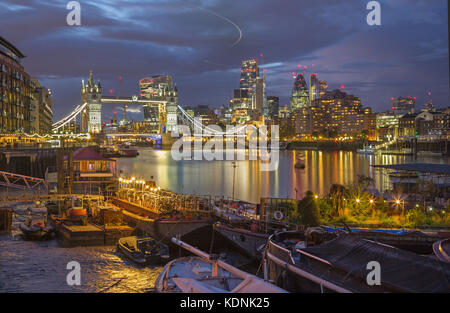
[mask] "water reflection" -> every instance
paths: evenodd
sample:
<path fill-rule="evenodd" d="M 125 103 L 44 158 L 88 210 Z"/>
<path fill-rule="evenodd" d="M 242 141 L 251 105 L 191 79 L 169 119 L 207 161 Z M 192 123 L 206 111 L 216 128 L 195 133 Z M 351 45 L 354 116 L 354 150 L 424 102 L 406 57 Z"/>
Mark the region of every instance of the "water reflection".
<path fill-rule="evenodd" d="M 47 242 L 40 242 L 24 241 L 20 237 L 10 238 L 3 234 L 0 238 L 0 293 L 7 292 L 42 292 L 47 293 L 70 292 L 95 292 L 110 293 L 149 292 L 153 290 L 156 279 L 163 267 L 140 267 L 129 261 L 116 251 L 115 247 L 85 247 L 63 248 L 54 240 Z M 70 261 L 76 261 L 80 264 L 81 272 L 81 286 L 69 286 L 66 281 L 66 277 L 69 272 L 66 267 Z"/>
<path fill-rule="evenodd" d="M 389 187 L 389 178 L 386 172 L 374 169 L 371 165 L 378 164 L 392 164 L 410 162 L 414 162 L 411 156 L 381 155 L 362 155 L 354 152 L 340 151 L 309 151 L 280 151 L 280 158 L 278 170 L 271 172 L 261 171 L 261 161 L 236 161 L 237 165 L 235 181 L 235 197 L 247 201 L 257 203 L 261 197 L 296 198 L 296 193 L 299 199 L 309 190 L 322 195 L 327 193 L 332 184 L 350 184 L 357 181 L 358 175 L 368 175 L 375 179 L 377 189 L 381 191 Z M 162 188 L 178 192 L 231 197 L 233 185 L 233 170 L 232 161 L 197 161 L 191 160 L 173 161 L 170 151 L 161 151 L 149 149 L 141 149 L 139 157 L 132 159 L 118 159 L 118 168 L 122 170 L 124 175 L 140 177 L 150 180 L 152 176 Z M 419 158 L 416 162 L 441 163 L 450 163 L 448 158 Z M 295 164 L 299 160 L 305 163 L 305 169 L 301 170 L 295 169 Z"/>

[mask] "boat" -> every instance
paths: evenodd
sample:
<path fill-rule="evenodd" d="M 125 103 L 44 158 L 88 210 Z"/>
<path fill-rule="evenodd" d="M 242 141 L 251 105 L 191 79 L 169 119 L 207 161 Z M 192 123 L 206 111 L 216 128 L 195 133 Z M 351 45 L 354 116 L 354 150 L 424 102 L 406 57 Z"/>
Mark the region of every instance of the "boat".
<path fill-rule="evenodd" d="M 390 178 L 407 179 L 411 178 L 414 179 L 416 179 L 420 176 L 416 173 L 398 172 L 393 172 L 389 174 Z"/>
<path fill-rule="evenodd" d="M 105 147 L 102 153 L 104 157 L 109 158 L 114 158 L 121 157 L 122 155 L 118 148 L 115 146 L 107 146 L 109 147 Z"/>
<path fill-rule="evenodd" d="M 28 216 L 25 221 L 19 224 L 19 228 L 22 232 L 24 237 L 31 240 L 38 240 L 49 239 L 53 232 L 53 228 L 49 225 L 45 225 L 44 220 L 39 218 L 38 219 Z"/>
<path fill-rule="evenodd" d="M 372 155 L 375 154 L 375 148 L 374 150 L 373 146 L 369 145 L 370 146 L 364 146 L 363 149 L 356 149 L 357 153 L 362 154 Z"/>
<path fill-rule="evenodd" d="M 344 232 L 342 231 L 350 232 L 356 236 L 385 244 L 404 250 L 410 251 L 419 254 L 427 255 L 433 253 L 433 244 L 438 241 L 444 238 L 444 237 L 435 232 L 431 232 L 427 233 L 417 230 L 393 229 L 381 229 L 359 228 L 351 228 L 337 227 L 321 226 L 324 230 L 332 233 L 337 232 Z"/>
<path fill-rule="evenodd" d="M 440 152 L 424 151 L 421 151 L 417 152 L 417 155 L 423 157 L 442 157 L 444 154 Z"/>
<path fill-rule="evenodd" d="M 67 217 L 69 221 L 75 224 L 86 225 L 87 225 L 88 217 L 87 210 L 82 207 L 76 207 L 74 206 L 67 210 Z"/>
<path fill-rule="evenodd" d="M 273 216 L 273 220 L 263 220 L 257 213 L 259 212 L 258 205 L 241 202 L 237 202 L 223 200 L 217 201 L 213 209 L 213 213 L 217 221 L 213 226 L 215 231 L 225 238 L 229 242 L 242 253 L 251 258 L 258 261 L 262 259 L 262 251 L 270 235 L 277 231 L 297 229 L 297 225 L 289 224 L 277 219 L 279 214 L 283 215 L 278 209 Z"/>
<path fill-rule="evenodd" d="M 120 238 L 117 244 L 118 249 L 129 258 L 136 263 L 143 265 L 145 264 L 149 264 L 153 265 L 157 264 L 166 263 L 170 259 L 169 250 L 168 246 L 151 238 L 138 238 L 135 236 Z"/>
<path fill-rule="evenodd" d="M 434 254 L 438 260 L 448 263 L 450 263 L 450 238 L 448 238 L 439 241 L 433 244 L 433 248 Z"/>
<path fill-rule="evenodd" d="M 167 264 L 159 275 L 156 281 L 155 286 L 156 291 L 160 293 L 286 293 L 286 291 L 255 276 L 240 270 L 224 262 L 218 258 L 197 249 L 175 238 L 171 238 L 173 243 L 197 255 L 198 256 L 184 257 L 173 260 Z"/>
<path fill-rule="evenodd" d="M 265 266 L 264 271 L 266 279 L 271 279 L 281 287 L 292 292 L 305 292 L 372 293 L 392 292 L 397 293 L 450 293 L 450 264 L 425 256 L 420 255 L 356 236 L 351 233 L 334 234 L 309 229 L 304 232 L 292 231 L 277 233 L 270 237 L 264 254 Z M 366 268 L 374 261 L 381 265 L 380 284 L 369 285 L 367 281 L 370 271 Z"/>
<path fill-rule="evenodd" d="M 120 145 L 119 151 L 121 156 L 124 157 L 137 157 L 139 154 L 137 149 L 133 147 L 129 144 L 125 144 L 121 146 Z"/>
<path fill-rule="evenodd" d="M 213 214 L 217 217 L 225 221 L 241 221 L 248 220 L 259 219 L 257 212 L 257 205 L 240 201 L 225 200 L 221 199 L 221 200 L 215 202 L 213 209 Z"/>
<path fill-rule="evenodd" d="M 255 260 L 260 260 L 262 256 L 262 251 L 267 241 L 271 234 L 244 229 L 238 227 L 234 227 L 230 225 L 226 225 L 216 224 L 213 229 L 220 234 L 225 238 L 236 248 L 246 255 Z"/>

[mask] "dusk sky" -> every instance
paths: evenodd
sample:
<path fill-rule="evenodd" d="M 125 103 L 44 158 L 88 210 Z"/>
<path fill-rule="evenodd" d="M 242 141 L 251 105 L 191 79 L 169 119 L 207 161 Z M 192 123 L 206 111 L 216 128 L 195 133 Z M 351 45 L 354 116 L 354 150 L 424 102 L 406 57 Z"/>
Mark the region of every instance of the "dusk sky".
<path fill-rule="evenodd" d="M 441 108 L 449 106 L 448 16 L 446 0 L 381 0 L 381 26 L 369 26 L 366 22 L 368 0 L 199 0 L 193 1 L 163 0 L 97 0 L 81 1 L 81 26 L 67 26 L 66 20 L 68 0 L 0 0 L 0 35 L 12 43 L 27 56 L 23 61 L 25 70 L 53 92 L 55 120 L 67 114 L 80 102 L 81 79 L 88 79 L 89 70 L 93 70 L 95 79 L 100 80 L 105 94 L 112 88 L 117 95 L 120 90 L 118 76 L 124 77 L 124 95 L 138 94 L 138 81 L 142 78 L 160 74 L 172 75 L 179 89 L 179 104 L 186 106 L 208 104 L 214 107 L 227 104 L 234 89 L 239 87 L 240 64 L 243 59 L 259 58 L 262 53 L 267 79 L 267 96 L 280 96 L 281 104 L 288 104 L 293 82 L 292 72 L 297 71 L 298 65 L 306 66 L 315 73 L 334 90 L 344 84 L 346 91 L 360 98 L 364 106 L 370 106 L 377 112 L 389 110 L 391 97 L 404 96 L 417 96 L 417 107 L 421 108 L 427 99 L 427 92 L 431 91 L 434 105 Z M 106 104 L 103 109 L 105 121 L 116 111 L 121 115 L 119 106 Z M 131 117 L 136 120 L 143 119 L 137 107 L 131 107 Z"/>

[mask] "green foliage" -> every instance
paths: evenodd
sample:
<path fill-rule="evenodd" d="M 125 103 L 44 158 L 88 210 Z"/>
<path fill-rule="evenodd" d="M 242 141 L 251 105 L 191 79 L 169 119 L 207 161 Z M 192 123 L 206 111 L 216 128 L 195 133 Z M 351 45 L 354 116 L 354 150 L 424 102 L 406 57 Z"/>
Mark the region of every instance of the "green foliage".
<path fill-rule="evenodd" d="M 308 226 L 320 226 L 320 217 L 319 208 L 316 200 L 314 194 L 310 191 L 308 191 L 303 199 L 299 201 L 297 211 L 297 216 L 301 216 L 301 220 L 303 225 Z"/>

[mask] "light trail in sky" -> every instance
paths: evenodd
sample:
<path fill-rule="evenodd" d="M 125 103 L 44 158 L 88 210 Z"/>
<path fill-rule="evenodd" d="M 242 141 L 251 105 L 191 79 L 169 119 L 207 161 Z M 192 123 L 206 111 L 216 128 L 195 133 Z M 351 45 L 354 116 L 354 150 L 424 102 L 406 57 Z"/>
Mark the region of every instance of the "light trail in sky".
<path fill-rule="evenodd" d="M 239 37 L 232 45 L 233 47 L 237 45 L 241 40 L 243 36 L 243 33 L 240 27 L 235 23 L 228 18 L 217 13 L 208 9 L 198 6 L 192 4 L 188 4 L 189 6 L 198 8 L 199 9 L 203 10 L 231 24 L 237 29 L 239 33 Z"/>

